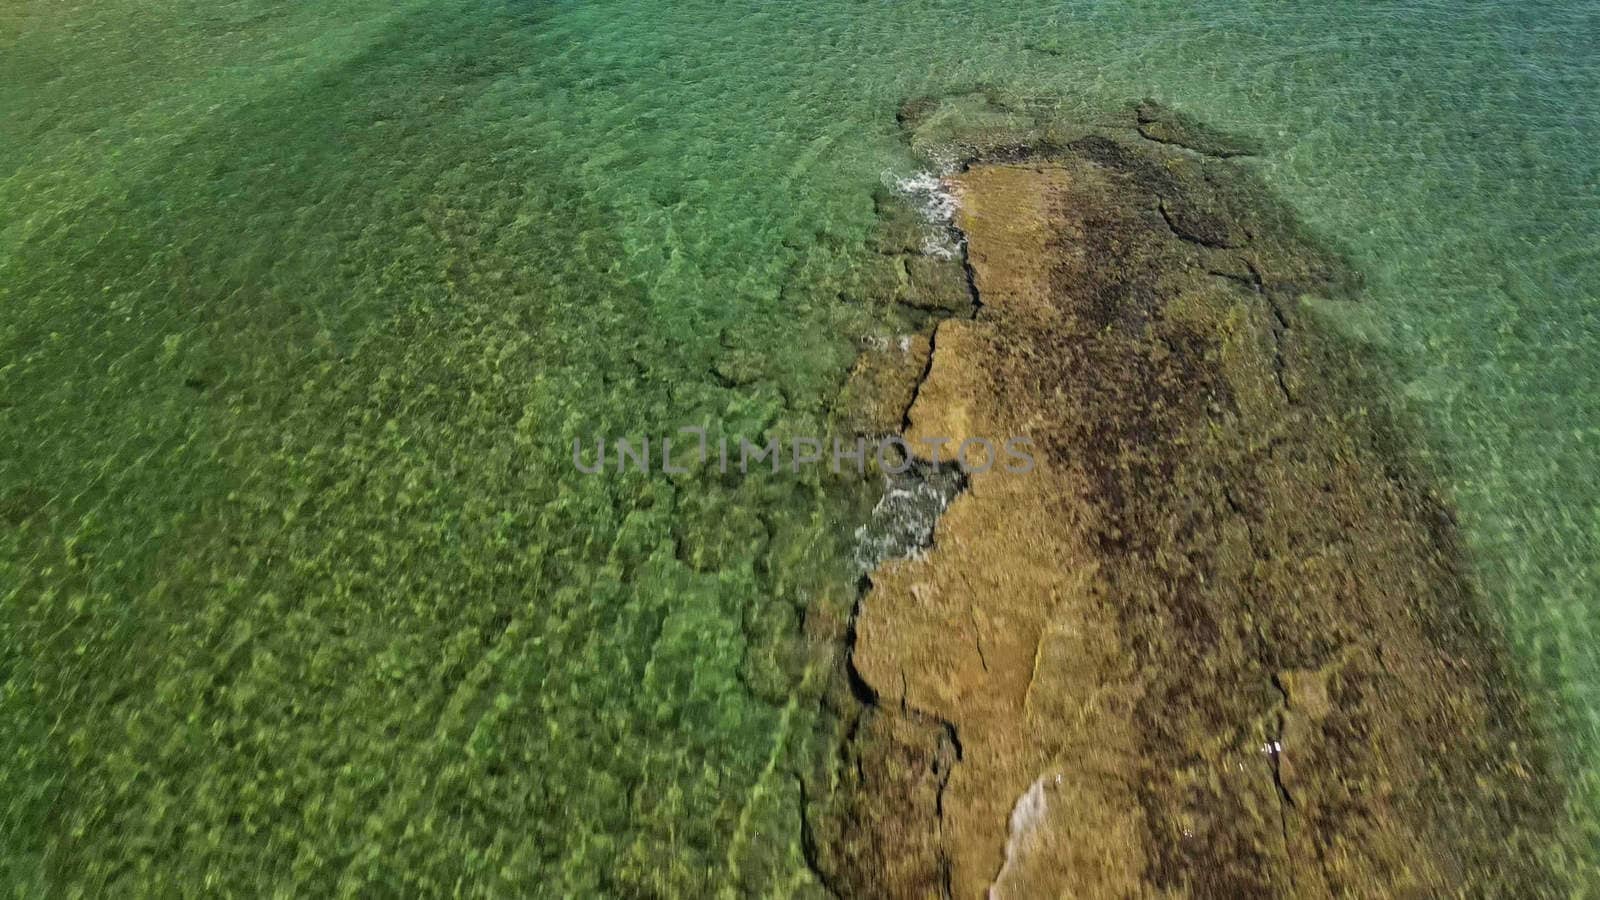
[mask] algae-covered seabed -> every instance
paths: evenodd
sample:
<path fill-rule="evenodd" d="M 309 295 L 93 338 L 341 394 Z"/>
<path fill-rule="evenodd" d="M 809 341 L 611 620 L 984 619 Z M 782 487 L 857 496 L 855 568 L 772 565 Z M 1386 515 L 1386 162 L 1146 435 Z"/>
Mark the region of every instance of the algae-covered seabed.
<path fill-rule="evenodd" d="M 1024 5 L 357 3 L 296 7 L 250 2 L 9 6 L 0 17 L 0 702 L 0 878 L 24 891 L 416 889 L 689 894 L 816 889 L 800 843 L 798 770 L 811 758 L 818 657 L 799 633 L 802 611 L 848 603 L 855 590 L 850 541 L 872 492 L 845 479 L 579 476 L 569 461 L 573 437 L 650 435 L 697 423 L 732 435 L 818 431 L 860 337 L 887 327 L 856 295 L 875 186 L 915 167 L 897 138 L 893 110 L 906 97 L 983 83 L 1085 114 L 1147 93 L 1266 144 L 1257 168 L 1315 230 L 1336 238 L 1366 277 L 1365 300 L 1336 323 L 1392 357 L 1437 476 L 1457 506 L 1482 589 L 1565 744 L 1576 812 L 1592 824 L 1600 749 L 1600 466 L 1599 57 L 1600 12 L 1586 3 L 1281 7 L 1271 4 Z"/>

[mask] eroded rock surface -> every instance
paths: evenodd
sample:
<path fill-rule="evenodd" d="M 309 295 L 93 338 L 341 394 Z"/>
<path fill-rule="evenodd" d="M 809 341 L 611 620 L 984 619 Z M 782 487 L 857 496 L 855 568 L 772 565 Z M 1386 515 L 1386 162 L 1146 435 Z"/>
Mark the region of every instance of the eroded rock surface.
<path fill-rule="evenodd" d="M 945 511 L 926 554 L 881 565 L 857 611 L 851 664 L 859 697 L 831 817 L 816 811 L 816 858 L 837 891 L 875 896 L 1329 896 L 1538 895 L 1557 830 L 1558 782 L 1463 571 L 1450 512 L 1406 463 L 1395 424 L 1362 376 L 1361 358 L 1320 326 L 1311 307 L 1351 296 L 1357 280 L 1215 145 L 1192 154 L 1197 125 L 1149 137 L 1150 111 L 1143 107 L 1122 127 L 1028 129 L 1007 118 L 1006 134 L 954 176 L 979 311 L 937 323 L 926 374 L 905 417 L 907 440 L 1029 437 L 1036 464 L 1031 472 L 969 471 L 968 487 Z M 940 118 L 926 101 L 901 111 L 907 128 Z"/>
<path fill-rule="evenodd" d="M 1139 133 L 1147 139 L 1189 149 L 1205 155 L 1220 158 L 1254 155 L 1258 150 L 1254 142 L 1210 127 L 1156 101 L 1147 99 L 1139 104 L 1136 111 Z"/>

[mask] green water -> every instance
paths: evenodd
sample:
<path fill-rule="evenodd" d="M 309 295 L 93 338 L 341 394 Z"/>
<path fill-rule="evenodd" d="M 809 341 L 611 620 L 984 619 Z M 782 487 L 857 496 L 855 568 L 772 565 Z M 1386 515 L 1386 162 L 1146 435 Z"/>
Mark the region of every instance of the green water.
<path fill-rule="evenodd" d="M 1316 229 L 1346 245 L 1368 278 L 1367 301 L 1338 323 L 1385 348 L 1461 517 L 1482 584 L 1564 743 L 1575 812 L 1594 834 L 1600 784 L 1600 168 L 1600 8 L 1582 2 L 1285 6 L 1267 3 L 1009 4 L 906 3 L 706 4 L 111 2 L 71 6 L 20 0 L 0 12 L 0 747 L 0 878 L 24 891 L 496 890 L 550 895 L 816 891 L 800 847 L 798 771 L 815 761 L 820 648 L 801 633 L 805 611 L 849 605 L 853 535 L 873 491 L 848 479 L 577 474 L 569 458 L 574 437 L 659 435 L 695 423 L 727 436 L 819 432 L 860 337 L 891 327 L 851 281 L 873 216 L 872 189 L 915 168 L 897 139 L 893 112 L 904 97 L 987 84 L 1087 113 L 1147 94 L 1266 142 L 1263 172 Z"/>

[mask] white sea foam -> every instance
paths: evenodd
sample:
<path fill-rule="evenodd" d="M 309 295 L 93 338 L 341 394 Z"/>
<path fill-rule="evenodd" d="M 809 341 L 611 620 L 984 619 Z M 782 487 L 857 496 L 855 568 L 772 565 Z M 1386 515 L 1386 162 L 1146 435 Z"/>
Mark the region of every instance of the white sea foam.
<path fill-rule="evenodd" d="M 922 252 L 926 255 L 947 259 L 955 258 L 960 253 L 960 243 L 954 228 L 955 215 L 959 208 L 959 199 L 944 177 L 932 171 L 926 170 L 905 177 L 886 176 L 896 190 L 918 209 L 927 226 L 924 230 Z"/>
<path fill-rule="evenodd" d="M 945 235 L 926 235 L 921 248 L 923 255 L 935 257 L 948 260 L 956 258 L 959 252 L 959 244 Z"/>
<path fill-rule="evenodd" d="M 906 472 L 886 476 L 886 490 L 872 511 L 868 522 L 855 531 L 854 558 L 858 572 L 866 574 L 888 559 L 919 559 L 932 540 L 937 521 L 959 489 L 960 481 L 954 470 L 926 472 L 913 469 Z"/>
<path fill-rule="evenodd" d="M 895 188 L 916 202 L 925 220 L 934 225 L 947 225 L 951 223 L 959 206 L 957 198 L 942 178 L 932 172 L 924 171 L 895 181 Z"/>

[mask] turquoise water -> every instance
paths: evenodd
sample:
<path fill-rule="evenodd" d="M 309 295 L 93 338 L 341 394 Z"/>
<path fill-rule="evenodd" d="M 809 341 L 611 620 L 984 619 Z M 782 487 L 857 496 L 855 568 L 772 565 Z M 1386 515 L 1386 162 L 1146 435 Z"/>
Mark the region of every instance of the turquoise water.
<path fill-rule="evenodd" d="M 857 301 L 873 188 L 915 170 L 893 122 L 901 99 L 986 84 L 1088 115 L 1147 94 L 1266 143 L 1261 170 L 1315 228 L 1348 248 L 1367 277 L 1367 302 L 1329 317 L 1384 349 L 1461 517 L 1483 588 L 1566 743 L 1575 810 L 1593 827 L 1600 791 L 1600 347 L 1600 8 L 1578 3 L 1230 4 L 678 4 L 119 2 L 69 7 L 25 1 L 0 14 L 0 588 L 3 599 L 4 879 L 21 886 L 214 890 L 493 889 L 554 893 L 814 892 L 800 846 L 797 772 L 821 754 L 814 717 L 825 647 L 805 637 L 804 616 L 847 607 L 854 589 L 852 536 L 874 491 L 849 479 L 576 474 L 569 458 L 574 437 L 663 434 L 692 423 L 732 436 L 819 431 L 860 339 L 893 333 L 887 313 Z"/>

